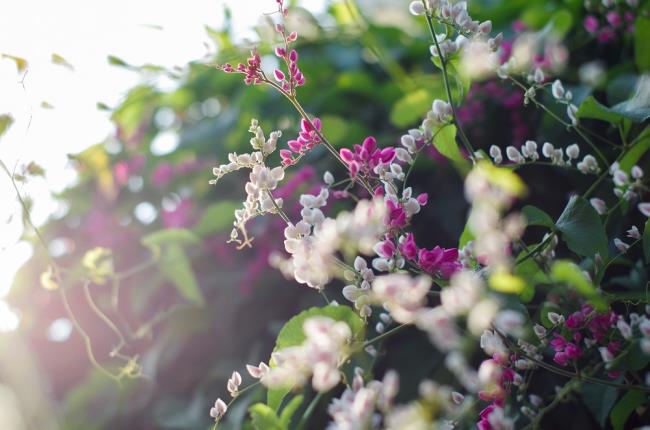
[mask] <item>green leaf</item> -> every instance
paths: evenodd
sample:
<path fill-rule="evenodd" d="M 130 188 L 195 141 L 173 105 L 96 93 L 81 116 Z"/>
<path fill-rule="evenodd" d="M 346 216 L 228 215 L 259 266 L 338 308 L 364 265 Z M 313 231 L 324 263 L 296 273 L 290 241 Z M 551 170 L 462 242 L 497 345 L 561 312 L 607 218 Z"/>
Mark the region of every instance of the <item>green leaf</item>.
<path fill-rule="evenodd" d="M 611 370 L 637 371 L 645 368 L 650 362 L 650 357 L 641 350 L 640 341 L 636 340 L 626 348 L 608 364 Z"/>
<path fill-rule="evenodd" d="M 489 279 L 489 286 L 496 291 L 509 294 L 520 294 L 525 290 L 526 286 L 525 280 L 518 276 L 505 272 L 494 272 Z"/>
<path fill-rule="evenodd" d="M 553 229 L 555 225 L 551 217 L 547 213 L 540 209 L 536 207 L 531 205 L 527 205 L 522 208 L 522 212 L 526 219 L 527 219 L 528 225 L 533 225 L 544 226 Z"/>
<path fill-rule="evenodd" d="M 650 39 L 650 19 L 639 15 L 635 22 L 634 28 L 635 28 L 634 36 L 635 56 L 636 65 L 641 73 L 650 71 L 650 51 L 648 48 L 648 42 Z"/>
<path fill-rule="evenodd" d="M 623 116 L 619 113 L 613 112 L 607 107 L 598 102 L 593 96 L 587 96 L 580 105 L 577 114 L 577 118 L 586 118 L 602 120 L 613 124 L 617 124 L 621 121 Z"/>
<path fill-rule="evenodd" d="M 475 239 L 475 237 L 470 228 L 467 221 L 459 239 L 458 249 L 460 249 L 464 247 L 467 243 Z"/>
<path fill-rule="evenodd" d="M 233 225 L 234 211 L 239 208 L 240 204 L 233 201 L 222 201 L 211 205 L 210 205 L 204 209 L 199 221 L 193 229 L 194 233 L 199 236 L 206 236 L 212 234 L 218 233 L 225 230 Z"/>
<path fill-rule="evenodd" d="M 592 412 L 593 416 L 600 425 L 601 428 L 604 428 L 609 412 L 616 401 L 618 392 L 617 388 L 594 384 L 583 384 L 580 390 L 582 398 L 588 409 Z"/>
<path fill-rule="evenodd" d="M 186 245 L 197 244 L 201 242 L 196 235 L 190 231 L 185 229 L 165 229 L 149 234 L 142 238 L 143 245 L 149 247 L 155 255 L 159 255 L 158 266 L 162 275 L 172 283 L 183 297 L 192 303 L 199 305 L 204 305 L 204 299 L 193 271 L 191 265 L 190 261 L 185 252 L 184 247 Z"/>
<path fill-rule="evenodd" d="M 555 262 L 551 268 L 551 276 L 555 282 L 565 283 L 572 287 L 580 294 L 589 300 L 597 309 L 602 311 L 607 309 L 607 305 L 589 279 L 586 278 L 582 272 L 579 266 L 568 260 L 560 260 Z"/>
<path fill-rule="evenodd" d="M 0 114 L 0 137 L 2 136 L 13 123 L 13 119 L 10 115 L 6 114 L 2 114 L 1 116 Z"/>
<path fill-rule="evenodd" d="M 557 37 L 562 38 L 566 35 L 571 28 L 573 23 L 573 17 L 570 11 L 566 9 L 560 9 L 552 16 L 550 21 L 552 24 L 552 31 Z"/>
<path fill-rule="evenodd" d="M 350 307 L 342 305 L 329 305 L 325 307 L 314 307 L 300 313 L 289 320 L 280 331 L 273 351 L 278 351 L 288 347 L 301 345 L 306 339 L 303 329 L 304 322 L 309 318 L 316 316 L 325 316 L 333 319 L 337 321 L 343 321 L 349 325 L 353 336 L 353 343 L 363 341 L 365 333 L 365 323 Z M 290 392 L 293 387 L 285 387 L 287 388 L 269 389 L 267 396 L 267 403 L 270 408 L 277 411 L 286 395 Z M 274 365 L 271 360 L 270 365 Z"/>
<path fill-rule="evenodd" d="M 249 412 L 251 416 L 253 425 L 256 430 L 286 430 L 286 427 L 283 427 L 273 409 L 262 403 L 256 403 L 249 408 Z"/>
<path fill-rule="evenodd" d="M 637 390 L 630 390 L 618 401 L 611 411 L 610 415 L 610 419 L 614 430 L 623 430 L 626 422 L 633 411 L 638 407 L 646 403 L 647 399 L 647 395 L 641 391 Z"/>
<path fill-rule="evenodd" d="M 414 124 L 422 118 L 431 107 L 433 96 L 428 90 L 422 88 L 412 92 L 408 93 L 397 101 L 393 106 L 390 113 L 390 122 L 397 127 L 403 128 Z"/>
<path fill-rule="evenodd" d="M 433 142 L 436 149 L 444 156 L 454 161 L 464 163 L 466 160 L 460 152 L 456 140 L 456 135 L 457 131 L 455 125 L 443 125 L 435 135 Z"/>
<path fill-rule="evenodd" d="M 607 237 L 598 214 L 583 196 L 572 196 L 556 223 L 556 227 L 560 231 L 565 242 L 570 250 L 581 256 L 592 257 L 598 252 L 602 258 L 607 257 Z"/>
<path fill-rule="evenodd" d="M 107 58 L 109 64 L 112 65 L 120 67 L 131 67 L 129 64 L 117 56 L 109 55 Z"/>
<path fill-rule="evenodd" d="M 626 153 L 622 158 L 619 163 L 621 169 L 629 173 L 631 169 L 648 150 L 650 150 L 650 127 L 646 127 L 635 140 L 637 141 L 634 144 Z"/>
<path fill-rule="evenodd" d="M 283 428 L 287 429 L 290 427 L 291 421 L 297 410 L 299 409 L 303 402 L 304 398 L 302 395 L 297 395 L 284 407 L 280 415 L 280 423 Z"/>
<path fill-rule="evenodd" d="M 650 219 L 648 219 L 645 224 L 644 229 L 642 240 L 643 248 L 644 255 L 646 263 L 650 263 Z"/>

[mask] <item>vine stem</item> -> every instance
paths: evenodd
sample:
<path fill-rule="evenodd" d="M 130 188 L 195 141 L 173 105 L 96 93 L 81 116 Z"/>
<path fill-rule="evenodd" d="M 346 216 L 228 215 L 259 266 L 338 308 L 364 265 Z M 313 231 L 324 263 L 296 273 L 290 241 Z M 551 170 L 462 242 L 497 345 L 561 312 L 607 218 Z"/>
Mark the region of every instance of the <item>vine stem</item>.
<path fill-rule="evenodd" d="M 615 388 L 629 390 L 634 389 L 650 393 L 650 387 L 634 384 L 621 384 L 614 382 L 597 378 L 582 374 L 574 373 L 557 367 L 535 358 L 529 355 L 520 348 L 512 343 L 506 336 L 494 327 L 493 329 L 506 344 L 508 348 L 539 366 L 553 373 L 576 380 L 602 385 L 610 386 Z"/>
<path fill-rule="evenodd" d="M 372 344 L 385 338 L 387 338 L 399 332 L 405 328 L 409 326 L 409 324 L 401 324 L 397 326 L 373 338 L 368 340 L 363 343 L 363 348 L 364 348 Z"/>
<path fill-rule="evenodd" d="M 425 16 L 430 34 L 436 48 L 436 51 L 440 60 L 443 79 L 447 97 L 452 110 L 453 117 L 453 121 L 459 132 L 460 139 L 468 152 L 468 155 L 473 162 L 475 162 L 474 150 L 461 125 L 457 118 L 457 114 L 452 95 L 449 80 L 446 61 L 442 53 L 435 31 L 430 13 L 424 0 L 422 2 L 426 10 Z"/>

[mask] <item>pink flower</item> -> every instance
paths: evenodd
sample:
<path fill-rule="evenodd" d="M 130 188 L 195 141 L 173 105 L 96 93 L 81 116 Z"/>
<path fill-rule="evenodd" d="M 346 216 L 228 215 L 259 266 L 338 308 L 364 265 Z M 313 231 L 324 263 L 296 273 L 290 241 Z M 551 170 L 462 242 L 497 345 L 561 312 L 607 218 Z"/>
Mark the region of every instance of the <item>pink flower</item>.
<path fill-rule="evenodd" d="M 161 213 L 162 223 L 167 228 L 183 228 L 190 227 L 194 222 L 192 215 L 194 204 L 193 200 L 189 198 L 184 198 L 176 206 L 176 207 L 170 210 L 163 210 Z"/>
<path fill-rule="evenodd" d="M 284 149 L 280 150 L 280 154 L 283 166 L 287 166 L 295 164 L 301 156 L 308 152 L 314 146 L 320 142 L 320 138 L 317 133 L 320 132 L 322 125 L 319 118 L 314 117 L 310 122 L 303 118 L 301 121 L 301 129 L 297 138 L 289 141 L 287 143 L 289 150 Z M 297 158 L 293 158 L 293 154 L 297 154 Z"/>
<path fill-rule="evenodd" d="M 619 27 L 622 23 L 622 18 L 620 14 L 615 11 L 611 11 L 606 14 L 606 19 L 608 23 L 614 27 Z"/>
<path fill-rule="evenodd" d="M 454 273 L 462 268 L 462 264 L 458 262 L 458 250 L 455 248 L 445 249 L 437 246 L 430 250 L 424 249 L 420 249 L 418 253 L 418 263 L 422 269 L 431 274 L 439 274 L 445 278 L 449 278 Z"/>
<path fill-rule="evenodd" d="M 354 177 L 360 172 L 368 176 L 379 164 L 389 164 L 395 157 L 395 148 L 389 147 L 382 149 L 377 148 L 375 137 L 370 136 L 365 139 L 361 145 L 355 144 L 354 151 L 344 147 L 340 151 L 340 155 L 342 159 L 348 166 L 350 176 Z"/>
<path fill-rule="evenodd" d="M 411 260 L 415 260 L 418 253 L 418 249 L 415 242 L 414 237 L 412 233 L 408 233 L 404 241 L 399 245 L 399 249 L 401 253 L 406 259 Z"/>
<path fill-rule="evenodd" d="M 589 16 L 586 16 L 583 22 L 584 27 L 586 31 L 592 34 L 596 33 L 598 31 L 599 27 L 599 23 L 597 18 L 592 15 L 587 15 Z"/>
<path fill-rule="evenodd" d="M 174 170 L 173 166 L 169 163 L 165 162 L 160 162 L 156 167 L 152 173 L 151 177 L 151 181 L 154 186 L 162 188 L 169 184 L 173 178 Z"/>

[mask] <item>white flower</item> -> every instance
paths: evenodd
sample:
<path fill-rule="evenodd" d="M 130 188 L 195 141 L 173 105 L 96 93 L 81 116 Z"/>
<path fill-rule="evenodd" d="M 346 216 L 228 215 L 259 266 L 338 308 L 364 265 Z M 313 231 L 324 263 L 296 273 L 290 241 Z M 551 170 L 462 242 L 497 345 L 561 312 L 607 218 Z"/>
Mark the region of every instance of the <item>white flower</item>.
<path fill-rule="evenodd" d="M 566 154 L 567 155 L 569 159 L 577 159 L 579 156 L 580 150 L 578 145 L 574 143 L 574 144 L 569 145 L 565 150 Z"/>
<path fill-rule="evenodd" d="M 534 161 L 538 159 L 540 157 L 539 156 L 537 152 L 537 144 L 535 141 L 529 140 L 525 142 L 521 149 L 523 156 Z"/>
<path fill-rule="evenodd" d="M 215 402 L 213 407 L 210 410 L 210 416 L 216 420 L 214 421 L 218 421 L 227 411 L 227 406 L 225 402 L 221 399 L 219 397 Z"/>
<path fill-rule="evenodd" d="M 553 312 L 548 312 L 547 316 L 550 322 L 555 325 L 559 325 L 563 324 L 565 320 L 563 315 Z"/>
<path fill-rule="evenodd" d="M 599 198 L 591 198 L 589 201 L 591 205 L 596 211 L 599 215 L 604 215 L 607 211 L 606 203 L 601 199 Z"/>
<path fill-rule="evenodd" d="M 538 324 L 536 324 L 533 326 L 533 330 L 536 336 L 541 339 L 545 337 L 547 333 L 546 328 Z"/>
<path fill-rule="evenodd" d="M 616 326 L 623 337 L 623 338 L 628 340 L 631 339 L 632 335 L 632 329 L 630 325 L 625 322 L 621 317 L 617 322 Z"/>
<path fill-rule="evenodd" d="M 578 107 L 576 105 L 572 104 L 568 104 L 567 107 L 567 115 L 571 121 L 572 126 L 577 126 L 579 122 L 577 116 Z"/>
<path fill-rule="evenodd" d="M 501 149 L 497 146 L 496 145 L 492 145 L 489 150 L 489 153 L 493 160 L 495 164 L 501 164 L 503 160 Z"/>
<path fill-rule="evenodd" d="M 513 146 L 508 146 L 506 149 L 506 154 L 509 160 L 515 163 L 520 164 L 525 162 L 525 160 L 521 153 Z"/>
<path fill-rule="evenodd" d="M 523 327 L 525 320 L 524 316 L 520 313 L 513 310 L 506 309 L 499 312 L 496 316 L 494 322 L 495 327 L 500 331 L 514 336 L 519 337 L 522 335 Z"/>
<path fill-rule="evenodd" d="M 479 276 L 471 271 L 462 271 L 452 276 L 449 286 L 443 289 L 440 294 L 441 305 L 449 315 L 461 315 L 467 313 L 478 301 L 483 288 L 483 284 Z"/>
<path fill-rule="evenodd" d="M 232 374 L 231 378 L 227 381 L 227 389 L 231 395 L 232 397 L 236 397 L 238 395 L 238 391 L 240 384 L 241 386 L 242 380 L 241 376 L 238 371 L 234 371 Z"/>
<path fill-rule="evenodd" d="M 620 239 L 619 238 L 615 238 L 614 240 L 614 244 L 617 249 L 622 253 L 625 253 L 629 249 L 629 245 L 624 242 Z"/>
<path fill-rule="evenodd" d="M 409 9 L 410 13 L 416 16 L 423 15 L 424 15 L 426 11 L 423 4 L 420 0 L 413 0 L 409 5 Z"/>
<path fill-rule="evenodd" d="M 323 176 L 323 182 L 329 186 L 332 186 L 334 182 L 334 177 L 331 172 L 327 171 L 326 171 Z"/>
<path fill-rule="evenodd" d="M 642 202 L 637 205 L 638 208 L 643 215 L 647 217 L 650 217 L 650 202 Z"/>
<path fill-rule="evenodd" d="M 260 379 L 263 376 L 268 372 L 270 368 L 264 362 L 260 362 L 258 366 L 249 365 L 245 365 L 248 372 L 252 377 L 256 379 Z"/>
<path fill-rule="evenodd" d="M 443 351 L 448 351 L 456 349 L 460 343 L 460 337 L 455 323 L 451 315 L 446 312 L 442 306 L 438 306 L 434 308 L 423 308 L 415 314 L 415 323 L 418 328 L 428 333 L 431 342 L 439 349 Z"/>
<path fill-rule="evenodd" d="M 634 165 L 631 170 L 631 176 L 635 179 L 640 179 L 644 176 L 644 172 L 643 171 L 639 166 L 635 165 Z"/>
<path fill-rule="evenodd" d="M 579 171 L 585 174 L 590 173 L 599 173 L 600 169 L 596 160 L 592 155 L 589 154 L 584 157 L 582 161 L 577 164 Z"/>
<path fill-rule="evenodd" d="M 564 99 L 565 91 L 561 81 L 559 80 L 555 80 L 552 85 L 552 94 L 554 98 L 558 100 L 562 100 Z"/>
<path fill-rule="evenodd" d="M 627 229 L 627 236 L 630 238 L 637 240 L 641 238 L 641 235 L 638 229 L 634 224 L 628 231 Z"/>
<path fill-rule="evenodd" d="M 395 273 L 386 275 L 379 276 L 372 282 L 373 299 L 377 302 L 384 305 L 386 309 L 390 312 L 392 318 L 401 323 L 409 323 L 414 320 L 416 312 L 421 309 L 425 302 L 426 297 L 431 285 L 431 281 L 429 277 L 421 276 L 414 278 L 402 273 Z"/>
<path fill-rule="evenodd" d="M 502 340 L 501 337 L 491 330 L 485 330 L 480 338 L 480 345 L 481 347 L 487 355 L 492 356 L 497 355 L 503 358 L 507 358 L 509 354 L 508 350 Z"/>
<path fill-rule="evenodd" d="M 542 154 L 547 158 L 551 158 L 552 154 L 553 156 L 554 147 L 551 143 L 547 142 L 545 142 L 542 146 Z"/>

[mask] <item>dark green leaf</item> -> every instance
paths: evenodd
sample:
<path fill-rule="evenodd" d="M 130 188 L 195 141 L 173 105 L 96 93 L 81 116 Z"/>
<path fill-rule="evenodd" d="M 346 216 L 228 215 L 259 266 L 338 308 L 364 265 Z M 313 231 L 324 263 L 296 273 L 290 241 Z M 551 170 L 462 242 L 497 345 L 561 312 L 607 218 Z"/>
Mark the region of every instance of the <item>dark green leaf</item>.
<path fill-rule="evenodd" d="M 645 260 L 648 264 L 650 261 L 650 219 L 648 219 L 645 224 L 643 234 L 642 241 Z"/>
<path fill-rule="evenodd" d="M 639 406 L 647 402 L 647 395 L 641 391 L 635 390 L 631 390 L 624 394 L 622 398 L 618 402 L 611 411 L 610 415 L 610 419 L 614 430 L 623 430 L 626 422 L 633 411 Z"/>
<path fill-rule="evenodd" d="M 635 30 L 634 34 L 635 56 L 637 67 L 641 73 L 650 71 L 650 51 L 648 48 L 648 41 L 650 41 L 650 19 L 642 16 L 639 16 L 636 20 L 634 26 Z"/>
<path fill-rule="evenodd" d="M 605 310 L 607 307 L 606 303 L 600 295 L 589 279 L 587 279 L 580 268 L 572 262 L 567 260 L 555 261 L 551 269 L 551 275 L 554 281 L 568 284 L 580 294 L 589 300 L 598 310 Z"/>
<path fill-rule="evenodd" d="M 560 232 L 569 249 L 579 255 L 587 257 L 592 257 L 598 252 L 602 258 L 607 258 L 607 237 L 598 214 L 583 196 L 572 196 L 556 223 L 556 226 Z"/>
<path fill-rule="evenodd" d="M 613 124 L 618 124 L 622 119 L 622 115 L 619 113 L 613 112 L 608 108 L 600 103 L 592 96 L 588 96 L 580 105 L 577 114 L 577 118 L 586 118 L 597 119 L 612 123 Z"/>
<path fill-rule="evenodd" d="M 619 163 L 621 169 L 629 173 L 633 165 L 637 164 L 639 160 L 650 148 L 650 127 L 646 127 L 639 135 L 636 139 L 636 141 L 633 145 L 622 158 Z"/>
<path fill-rule="evenodd" d="M 280 423 L 282 427 L 286 429 L 290 428 L 292 418 L 295 414 L 298 409 L 302 405 L 304 398 L 302 395 L 297 395 L 284 407 L 280 415 Z"/>
<path fill-rule="evenodd" d="M 594 384 L 584 384 L 581 388 L 581 392 L 583 400 L 586 405 L 592 413 L 602 428 L 604 426 L 610 410 L 616 401 L 618 392 L 617 388 Z"/>
<path fill-rule="evenodd" d="M 534 206 L 529 205 L 522 207 L 522 212 L 526 219 L 527 219 L 528 225 L 533 225 L 544 226 L 550 228 L 554 228 L 554 223 L 551 217 L 547 213 L 540 209 Z"/>

